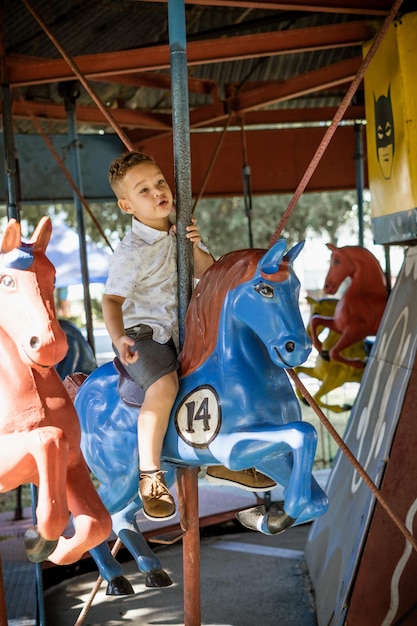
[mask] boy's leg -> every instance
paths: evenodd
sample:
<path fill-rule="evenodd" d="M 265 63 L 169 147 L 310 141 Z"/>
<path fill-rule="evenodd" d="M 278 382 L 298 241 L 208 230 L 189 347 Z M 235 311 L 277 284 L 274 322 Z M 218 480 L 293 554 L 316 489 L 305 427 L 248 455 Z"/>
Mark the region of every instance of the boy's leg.
<path fill-rule="evenodd" d="M 178 376 L 176 370 L 162 377 L 152 384 L 146 391 L 144 401 L 140 411 L 138 423 L 138 443 L 140 463 L 140 469 L 144 471 L 159 470 L 160 468 L 162 447 L 170 416 L 171 410 L 176 398 L 178 391 Z"/>
<path fill-rule="evenodd" d="M 176 370 L 160 378 L 147 389 L 138 420 L 138 443 L 140 463 L 140 473 L 139 490 L 142 501 L 145 516 L 153 520 L 166 520 L 172 518 L 176 513 L 175 503 L 165 483 L 164 476 L 161 470 L 161 457 L 162 447 L 169 420 L 172 407 L 178 392 L 178 378 Z"/>

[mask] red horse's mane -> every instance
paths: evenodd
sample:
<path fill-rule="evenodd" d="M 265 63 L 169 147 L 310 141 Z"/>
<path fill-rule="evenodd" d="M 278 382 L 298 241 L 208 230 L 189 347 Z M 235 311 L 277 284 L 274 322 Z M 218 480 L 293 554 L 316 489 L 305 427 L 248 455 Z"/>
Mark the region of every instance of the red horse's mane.
<path fill-rule="evenodd" d="M 358 262 L 361 270 L 361 280 L 366 281 L 366 284 L 364 281 L 364 287 L 371 291 L 386 294 L 386 280 L 385 275 L 377 259 L 370 251 L 363 247 L 359 246 L 348 245 L 339 248 L 327 246 L 332 250 L 332 255 L 344 259 L 347 257 L 351 262 Z"/>
<path fill-rule="evenodd" d="M 329 248 L 332 250 L 332 254 L 350 258 L 355 261 L 364 261 L 366 270 L 374 272 L 382 278 L 383 282 L 385 282 L 385 275 L 381 267 L 377 258 L 370 251 L 360 246 L 343 246 L 340 248 Z"/>
<path fill-rule="evenodd" d="M 218 327 L 222 306 L 227 293 L 240 284 L 247 281 L 254 276 L 259 259 L 266 253 L 264 249 L 248 249 L 231 252 L 223 256 L 210 267 L 204 274 L 195 289 L 188 308 L 185 322 L 186 336 L 182 352 L 181 375 L 189 374 L 202 364 L 211 353 L 216 345 Z"/>

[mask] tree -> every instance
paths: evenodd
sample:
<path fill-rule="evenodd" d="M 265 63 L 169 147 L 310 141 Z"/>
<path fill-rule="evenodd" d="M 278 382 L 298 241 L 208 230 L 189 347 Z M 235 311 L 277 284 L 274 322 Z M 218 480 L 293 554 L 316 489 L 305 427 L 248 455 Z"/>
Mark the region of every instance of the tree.
<path fill-rule="evenodd" d="M 304 194 L 295 207 L 281 235 L 287 239 L 289 246 L 306 238 L 308 233 L 327 237 L 330 242 L 336 244 L 343 227 L 349 224 L 350 228 L 357 229 L 357 220 L 355 203 L 356 197 L 355 192 L 336 192 Z M 195 212 L 201 232 L 213 254 L 217 257 L 231 250 L 249 247 L 249 228 L 242 197 L 234 197 L 223 199 L 204 199 L 200 201 Z M 254 247 L 267 247 L 291 199 L 290 195 L 277 195 L 275 196 L 260 196 L 253 199 L 253 207 L 251 219 Z"/>

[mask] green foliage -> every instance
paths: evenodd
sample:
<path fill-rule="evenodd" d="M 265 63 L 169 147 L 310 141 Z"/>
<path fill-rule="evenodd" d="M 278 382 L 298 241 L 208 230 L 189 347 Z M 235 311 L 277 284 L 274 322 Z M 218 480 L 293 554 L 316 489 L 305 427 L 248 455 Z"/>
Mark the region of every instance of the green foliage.
<path fill-rule="evenodd" d="M 91 300 L 91 306 L 93 319 L 97 322 L 102 323 L 104 323 L 101 301 L 93 298 Z M 82 321 L 80 320 L 77 324 L 81 325 Z"/>
<path fill-rule="evenodd" d="M 340 192 L 304 194 L 292 212 L 281 234 L 291 245 L 306 238 L 307 234 L 324 235 L 331 242 L 336 244 L 342 228 L 349 223 L 353 222 L 352 228 L 356 228 L 357 218 L 354 205 L 356 198 L 355 192 Z M 222 199 L 202 199 L 198 205 L 195 213 L 203 238 L 216 258 L 229 251 L 249 247 L 249 222 L 245 214 L 243 198 L 234 197 Z M 291 196 L 284 195 L 262 196 L 253 198 L 251 221 L 254 247 L 267 248 L 291 200 Z"/>

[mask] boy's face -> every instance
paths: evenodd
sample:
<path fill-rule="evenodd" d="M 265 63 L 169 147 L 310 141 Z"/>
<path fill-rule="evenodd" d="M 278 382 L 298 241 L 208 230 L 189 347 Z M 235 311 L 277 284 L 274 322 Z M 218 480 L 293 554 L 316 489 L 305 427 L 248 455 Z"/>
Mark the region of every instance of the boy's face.
<path fill-rule="evenodd" d="M 132 215 L 142 223 L 158 230 L 169 230 L 169 215 L 173 207 L 173 196 L 169 186 L 158 166 L 151 162 L 143 162 L 131 168 L 120 183 L 120 196 L 118 203 L 121 210 Z"/>

